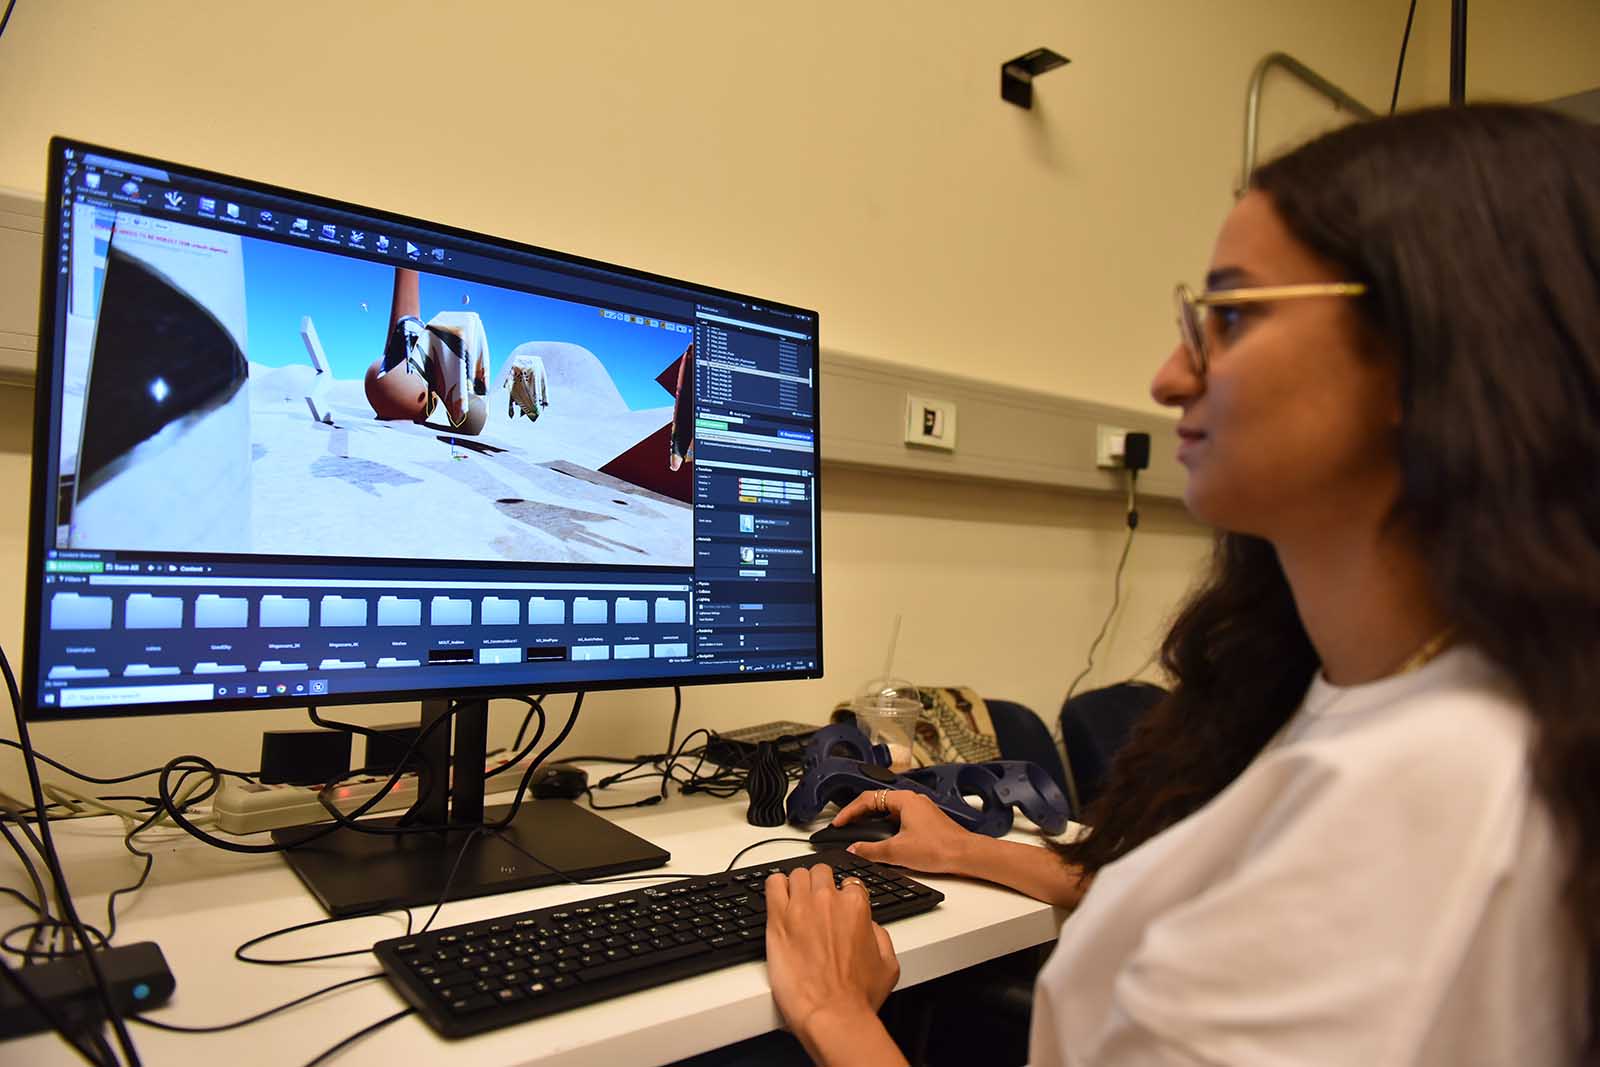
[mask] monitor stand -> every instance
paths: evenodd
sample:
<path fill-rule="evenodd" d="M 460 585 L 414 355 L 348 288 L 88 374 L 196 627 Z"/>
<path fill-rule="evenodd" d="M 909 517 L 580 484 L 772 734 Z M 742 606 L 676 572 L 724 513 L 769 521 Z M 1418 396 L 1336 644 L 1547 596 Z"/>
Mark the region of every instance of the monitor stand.
<path fill-rule="evenodd" d="M 484 770 L 487 748 L 487 700 L 457 701 L 452 746 L 449 723 L 439 726 L 419 747 L 421 805 L 406 817 L 370 820 L 374 827 L 451 825 L 462 829 L 399 834 L 373 834 L 341 829 L 284 852 L 290 866 L 330 915 L 341 916 L 436 903 L 551 884 L 649 869 L 666 864 L 671 854 L 569 801 L 524 799 L 513 824 L 496 834 L 472 834 L 471 827 L 502 818 L 510 805 L 484 810 Z M 275 842 L 291 847 L 318 833 L 318 826 L 274 831 Z M 422 729 L 447 712 L 449 700 L 423 700 Z M 430 782 L 450 781 L 450 789 L 428 788 Z"/>

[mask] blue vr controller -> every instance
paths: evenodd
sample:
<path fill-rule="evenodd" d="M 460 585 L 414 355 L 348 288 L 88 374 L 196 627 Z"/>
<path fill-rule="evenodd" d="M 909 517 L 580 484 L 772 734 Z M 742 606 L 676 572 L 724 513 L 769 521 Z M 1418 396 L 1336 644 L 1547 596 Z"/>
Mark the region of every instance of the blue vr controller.
<path fill-rule="evenodd" d="M 787 819 L 794 825 L 810 824 L 830 802 L 843 806 L 863 792 L 891 789 L 909 790 L 929 797 L 961 827 L 990 836 L 1001 837 L 1012 829 L 1013 805 L 1048 834 L 1062 833 L 1071 814 L 1068 802 L 1055 782 L 1036 763 L 1009 760 L 934 765 L 898 773 L 888 769 L 891 754 L 885 745 L 873 745 L 857 727 L 835 723 L 815 733 L 804 756 L 802 777 L 786 800 Z M 968 804 L 967 796 L 982 800 L 981 809 Z"/>

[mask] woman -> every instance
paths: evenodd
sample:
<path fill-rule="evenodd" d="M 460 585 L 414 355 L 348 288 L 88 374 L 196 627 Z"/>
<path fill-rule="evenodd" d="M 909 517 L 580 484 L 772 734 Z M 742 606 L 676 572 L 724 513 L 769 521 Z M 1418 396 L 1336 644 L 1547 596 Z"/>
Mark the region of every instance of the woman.
<path fill-rule="evenodd" d="M 855 847 L 865 858 L 988 878 L 1076 910 L 1037 981 L 1030 1050 L 1033 1064 L 1566 1064 L 1578 1061 L 1596 1032 L 1590 973 L 1600 939 L 1600 189 L 1600 130 L 1532 108 L 1485 106 L 1411 113 L 1338 130 L 1260 169 L 1220 230 L 1204 294 L 1179 293 L 1181 341 L 1155 375 L 1153 397 L 1175 408 L 1189 510 L 1220 531 L 1211 578 L 1180 613 L 1162 649 L 1175 692 L 1145 720 L 1118 759 L 1083 841 L 1051 851 L 967 835 L 914 793 L 886 794 L 902 824 L 894 839 Z M 769 880 L 768 962 L 777 1006 L 813 1057 L 825 1063 L 903 1063 L 874 1014 L 899 974 L 888 937 L 870 922 L 862 892 L 811 870 Z M 835 819 L 845 823 L 879 803 L 862 795 Z"/>

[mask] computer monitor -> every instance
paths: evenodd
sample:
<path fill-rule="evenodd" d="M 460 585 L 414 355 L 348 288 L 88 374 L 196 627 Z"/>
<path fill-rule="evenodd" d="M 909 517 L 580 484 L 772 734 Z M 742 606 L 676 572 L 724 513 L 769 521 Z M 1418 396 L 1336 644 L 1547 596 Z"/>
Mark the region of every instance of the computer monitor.
<path fill-rule="evenodd" d="M 481 820 L 486 699 L 499 695 L 821 677 L 817 315 L 814 311 L 60 137 L 50 142 L 24 646 L 23 713 L 44 720 L 421 699 L 434 716 L 455 709 L 454 824 Z M 291 863 L 332 912 L 436 898 L 462 835 L 375 836 L 344 831 L 288 853 Z M 549 881 L 526 854 L 579 874 L 659 864 L 667 855 L 581 811 L 553 830 L 535 809 L 509 832 L 523 848 L 484 834 L 458 869 L 452 897 Z M 487 177 L 468 164 L 456 172 L 464 194 Z M 529 200 L 529 217 L 561 207 Z"/>

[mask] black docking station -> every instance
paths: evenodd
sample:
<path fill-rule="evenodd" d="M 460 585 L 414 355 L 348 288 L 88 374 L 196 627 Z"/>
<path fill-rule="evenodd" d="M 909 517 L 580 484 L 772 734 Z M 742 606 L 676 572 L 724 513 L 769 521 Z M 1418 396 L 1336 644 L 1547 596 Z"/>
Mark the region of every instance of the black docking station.
<path fill-rule="evenodd" d="M 87 960 L 81 955 L 12 969 L 11 974 L 26 985 L 49 1011 L 42 1014 L 11 981 L 0 980 L 0 1040 L 54 1029 L 58 1023 L 69 1031 L 99 1025 L 106 1013 Z M 95 950 L 95 957 L 105 978 L 111 1001 L 119 1015 L 127 1016 L 163 1005 L 175 991 L 175 980 L 158 945 L 149 941 Z"/>

